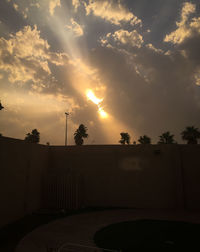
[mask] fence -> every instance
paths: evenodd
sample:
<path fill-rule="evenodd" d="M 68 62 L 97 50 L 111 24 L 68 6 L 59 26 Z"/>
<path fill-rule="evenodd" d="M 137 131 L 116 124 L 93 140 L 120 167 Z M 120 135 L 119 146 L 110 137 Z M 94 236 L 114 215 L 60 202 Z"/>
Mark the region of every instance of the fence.
<path fill-rule="evenodd" d="M 82 201 L 82 179 L 81 175 L 73 174 L 66 174 L 68 175 L 58 176 L 49 176 L 45 178 L 44 185 L 43 198 L 44 206 L 49 209 L 78 209 L 81 207 Z"/>

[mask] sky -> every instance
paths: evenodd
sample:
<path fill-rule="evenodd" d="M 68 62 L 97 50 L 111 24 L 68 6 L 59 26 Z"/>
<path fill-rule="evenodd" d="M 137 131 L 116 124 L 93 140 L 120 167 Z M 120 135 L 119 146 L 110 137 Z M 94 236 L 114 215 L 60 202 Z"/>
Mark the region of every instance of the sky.
<path fill-rule="evenodd" d="M 188 126 L 200 127 L 200 0 L 186 1 L 176 0 L 43 0 L 0 0 L 0 99 L 4 109 L 0 111 L 0 133 L 5 136 L 22 139 L 35 128 L 40 132 L 41 143 L 49 142 L 53 145 L 64 145 L 65 139 L 65 125 L 66 121 L 65 112 L 69 112 L 68 121 L 68 144 L 74 145 L 73 134 L 80 124 L 84 124 L 88 129 L 89 138 L 85 140 L 85 144 L 118 144 L 120 137 L 120 132 L 128 132 L 131 137 L 131 143 L 138 140 L 139 136 L 148 135 L 155 144 L 163 132 L 170 131 L 178 142 L 182 143 L 180 133 Z"/>

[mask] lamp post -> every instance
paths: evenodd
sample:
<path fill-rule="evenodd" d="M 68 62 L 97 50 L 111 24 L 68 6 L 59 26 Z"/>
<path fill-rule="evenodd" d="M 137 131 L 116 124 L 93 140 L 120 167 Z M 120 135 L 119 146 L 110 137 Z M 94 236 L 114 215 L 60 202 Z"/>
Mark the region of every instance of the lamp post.
<path fill-rule="evenodd" d="M 65 138 L 65 146 L 67 146 L 67 118 L 69 114 L 70 113 L 65 112 L 66 118 L 66 125 Z"/>

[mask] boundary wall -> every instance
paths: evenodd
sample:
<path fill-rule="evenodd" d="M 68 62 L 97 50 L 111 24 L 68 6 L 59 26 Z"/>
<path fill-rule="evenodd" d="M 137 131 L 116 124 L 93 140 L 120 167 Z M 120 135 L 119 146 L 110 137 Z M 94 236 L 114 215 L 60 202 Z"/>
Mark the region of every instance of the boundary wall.
<path fill-rule="evenodd" d="M 66 146 L 48 146 L 26 143 L 22 140 L 0 137 L 0 227 L 16 220 L 41 208 L 49 207 L 56 208 L 56 199 L 59 203 L 60 208 L 63 202 L 71 208 L 90 207 L 116 207 L 148 209 L 200 210 L 200 145 L 136 145 L 124 146 L 118 145 Z M 69 181 L 67 187 L 65 181 Z M 62 194 L 62 199 L 58 197 Z M 46 190 L 47 187 L 52 190 Z"/>

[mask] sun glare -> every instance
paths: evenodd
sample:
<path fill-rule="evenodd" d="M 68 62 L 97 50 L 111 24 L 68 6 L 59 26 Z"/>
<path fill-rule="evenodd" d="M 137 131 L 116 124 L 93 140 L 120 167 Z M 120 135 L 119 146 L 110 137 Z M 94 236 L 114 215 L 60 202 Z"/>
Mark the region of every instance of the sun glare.
<path fill-rule="evenodd" d="M 87 89 L 86 94 L 88 98 L 88 100 L 90 100 L 94 103 L 98 105 L 100 103 L 104 100 L 102 99 L 100 99 L 96 97 L 92 90 L 88 90 Z"/>
<path fill-rule="evenodd" d="M 108 114 L 102 109 L 104 108 L 99 107 L 98 111 L 102 119 L 103 118 L 107 118 L 108 116 Z"/>
<path fill-rule="evenodd" d="M 101 102 L 103 101 L 103 97 L 102 99 L 97 98 L 94 93 L 91 89 L 89 89 L 86 91 L 86 95 L 88 99 L 89 100 L 90 100 L 98 106 L 98 112 L 102 119 L 103 118 L 107 118 L 108 116 L 108 115 L 101 106 Z"/>

